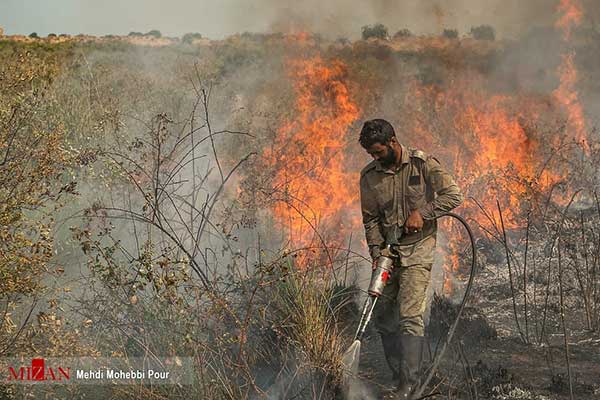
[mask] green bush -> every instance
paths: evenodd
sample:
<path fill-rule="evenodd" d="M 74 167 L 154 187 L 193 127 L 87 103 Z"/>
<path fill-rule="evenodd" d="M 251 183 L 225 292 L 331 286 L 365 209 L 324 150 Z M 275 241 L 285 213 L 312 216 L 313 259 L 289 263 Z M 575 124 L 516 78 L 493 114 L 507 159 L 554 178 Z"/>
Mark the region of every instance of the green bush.
<path fill-rule="evenodd" d="M 151 30 L 144 35 L 152 37 L 157 38 L 157 39 L 162 37 L 162 35 L 160 31 L 156 30 Z"/>
<path fill-rule="evenodd" d="M 29 36 L 31 38 L 39 38 L 38 34 L 36 32 L 32 32 Z"/>
<path fill-rule="evenodd" d="M 342 37 L 340 37 L 336 39 L 335 42 L 337 44 L 346 46 L 351 44 L 351 42 L 348 38 Z"/>
<path fill-rule="evenodd" d="M 413 35 L 411 31 L 409 29 L 405 28 L 398 31 L 394 34 L 394 38 L 401 38 L 412 37 Z"/>
<path fill-rule="evenodd" d="M 182 38 L 182 42 L 184 43 L 191 44 L 194 40 L 198 39 L 202 39 L 202 35 L 199 33 L 186 33 Z"/>
<path fill-rule="evenodd" d="M 446 38 L 453 39 L 457 39 L 458 37 L 458 30 L 454 29 L 444 29 L 442 36 Z"/>
<path fill-rule="evenodd" d="M 128 34 L 129 37 L 140 37 L 144 36 L 141 32 L 137 32 L 133 31 Z"/>
<path fill-rule="evenodd" d="M 365 40 L 372 38 L 383 39 L 388 39 L 389 37 L 388 29 L 384 24 L 379 23 L 374 25 L 366 25 L 362 27 L 362 39 Z"/>
<path fill-rule="evenodd" d="M 478 40 L 487 40 L 494 41 L 495 39 L 495 30 L 492 26 L 488 25 L 480 25 L 482 26 L 472 27 L 470 32 L 473 37 L 474 38 Z"/>

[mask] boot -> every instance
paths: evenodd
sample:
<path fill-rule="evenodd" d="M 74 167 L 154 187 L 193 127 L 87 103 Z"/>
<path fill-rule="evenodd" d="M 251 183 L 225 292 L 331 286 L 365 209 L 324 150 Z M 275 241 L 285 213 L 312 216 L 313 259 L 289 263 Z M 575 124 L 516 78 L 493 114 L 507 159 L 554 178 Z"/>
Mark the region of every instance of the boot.
<path fill-rule="evenodd" d="M 400 356 L 398 346 L 398 335 L 394 333 L 395 334 L 385 333 L 381 333 L 381 339 L 383 347 L 386 360 L 389 367 L 392 372 L 392 381 L 397 383 L 399 377 Z"/>
<path fill-rule="evenodd" d="M 401 358 L 399 373 L 397 399 L 408 400 L 412 399 L 411 396 L 419 384 L 419 375 L 421 366 L 424 337 L 405 335 L 400 335 L 398 341 Z"/>

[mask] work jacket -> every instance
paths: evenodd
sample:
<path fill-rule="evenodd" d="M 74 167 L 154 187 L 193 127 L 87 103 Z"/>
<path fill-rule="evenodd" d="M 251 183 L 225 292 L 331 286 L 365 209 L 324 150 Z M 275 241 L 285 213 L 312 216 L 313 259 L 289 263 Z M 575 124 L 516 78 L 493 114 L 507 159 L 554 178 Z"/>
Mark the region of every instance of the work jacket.
<path fill-rule="evenodd" d="M 360 193 L 363 222 L 370 253 L 373 258 L 378 257 L 380 249 L 386 242 L 401 245 L 416 242 L 437 232 L 437 224 L 435 217 L 447 212 L 458 206 L 462 202 L 463 197 L 459 188 L 450 174 L 444 170 L 437 159 L 427 155 L 422 151 L 401 146 L 402 150 L 400 167 L 384 168 L 379 161 L 373 160 L 360 173 Z M 419 210 L 424 220 L 423 231 L 416 233 L 403 234 L 403 227 L 412 210 Z"/>

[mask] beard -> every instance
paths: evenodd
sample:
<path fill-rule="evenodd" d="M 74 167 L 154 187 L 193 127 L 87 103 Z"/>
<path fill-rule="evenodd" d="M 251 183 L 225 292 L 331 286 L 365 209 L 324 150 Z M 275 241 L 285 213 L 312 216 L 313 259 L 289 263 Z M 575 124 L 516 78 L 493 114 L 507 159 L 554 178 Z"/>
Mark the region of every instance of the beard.
<path fill-rule="evenodd" d="M 387 145 L 387 155 L 379 160 L 382 166 L 386 168 L 392 167 L 395 163 L 396 161 L 397 153 L 391 146 Z"/>

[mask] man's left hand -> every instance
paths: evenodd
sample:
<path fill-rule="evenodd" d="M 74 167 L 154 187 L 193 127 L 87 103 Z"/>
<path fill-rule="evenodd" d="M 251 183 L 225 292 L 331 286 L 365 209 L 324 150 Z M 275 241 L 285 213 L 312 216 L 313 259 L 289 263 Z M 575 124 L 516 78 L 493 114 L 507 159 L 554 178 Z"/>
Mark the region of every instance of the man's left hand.
<path fill-rule="evenodd" d="M 423 227 L 424 222 L 422 216 L 418 210 L 413 210 L 406 221 L 404 227 L 406 233 L 415 233 L 421 230 Z"/>

